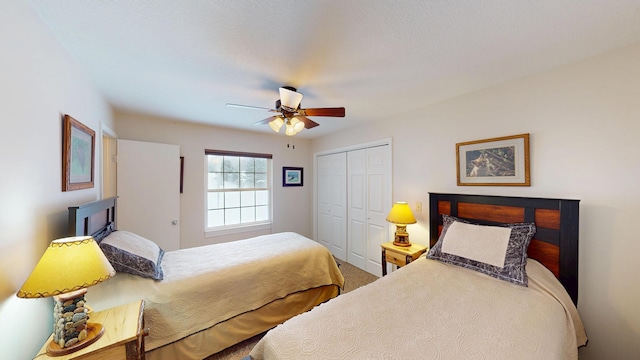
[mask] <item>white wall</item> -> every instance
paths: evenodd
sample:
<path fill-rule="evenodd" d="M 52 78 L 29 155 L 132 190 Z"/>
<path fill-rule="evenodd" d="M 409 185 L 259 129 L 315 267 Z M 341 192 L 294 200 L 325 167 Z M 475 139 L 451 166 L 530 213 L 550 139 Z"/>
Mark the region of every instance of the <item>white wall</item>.
<path fill-rule="evenodd" d="M 295 138 L 295 149 L 287 147 L 288 137 L 284 135 L 239 131 L 196 124 L 187 124 L 168 119 L 116 111 L 116 134 L 122 139 L 172 144 L 180 145 L 180 154 L 184 157 L 184 191 L 181 195 L 180 235 L 182 248 L 191 247 L 240 239 L 273 232 L 292 231 L 297 232 L 308 237 L 312 237 L 312 226 L 311 222 L 313 171 L 309 140 Z M 266 153 L 273 154 L 273 225 L 271 231 L 251 232 L 206 238 L 204 233 L 205 223 L 204 213 L 205 205 L 204 149 Z M 304 187 L 282 187 L 282 166 L 303 167 Z"/>
<path fill-rule="evenodd" d="M 0 134 L 0 162 L 2 169 L 0 180 L 0 340 L 1 357 L 8 359 L 28 359 L 34 356 L 51 332 L 53 302 L 49 299 L 18 299 L 15 294 L 51 241 L 67 235 L 67 207 L 95 200 L 98 196 L 100 185 L 100 170 L 95 171 L 95 188 L 68 192 L 61 192 L 62 150 L 62 114 L 69 114 L 96 131 L 96 165 L 99 161 L 101 139 L 98 133 L 100 122 L 112 127 L 111 110 L 70 57 L 53 37 L 28 3 L 21 0 L 4 0 L 0 5 L 0 101 L 2 107 L 2 130 Z"/>
<path fill-rule="evenodd" d="M 530 77 L 473 93 L 393 117 L 382 122 L 313 141 L 312 151 L 316 152 L 392 136 L 394 147 L 394 201 L 402 200 L 414 205 L 418 200 L 428 205 L 428 192 L 447 192 L 580 199 L 579 309 L 590 340 L 588 346 L 580 350 L 580 359 L 640 359 L 640 288 L 637 275 L 640 270 L 637 258 L 640 248 L 636 229 L 640 216 L 640 168 L 637 164 L 640 151 L 640 43 L 636 45 Z M 455 143 L 516 134 L 531 133 L 531 187 L 456 187 Z M 428 206 L 417 215 L 418 224 L 408 226 L 413 242 L 428 243 Z"/>

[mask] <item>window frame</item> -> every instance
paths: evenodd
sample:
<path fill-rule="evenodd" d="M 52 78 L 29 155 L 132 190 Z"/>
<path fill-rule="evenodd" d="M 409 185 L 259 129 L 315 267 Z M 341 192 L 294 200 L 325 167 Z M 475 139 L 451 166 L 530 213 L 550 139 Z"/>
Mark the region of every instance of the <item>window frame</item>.
<path fill-rule="evenodd" d="M 204 223 L 205 237 L 219 236 L 223 235 L 240 233 L 241 232 L 267 230 L 271 229 L 273 222 L 273 158 L 272 154 L 243 152 L 220 150 L 205 149 L 204 153 Z M 267 159 L 267 165 L 266 174 L 268 198 L 268 218 L 267 220 L 210 227 L 208 224 L 208 213 L 209 209 L 208 202 L 208 195 L 210 192 L 208 181 L 209 172 L 208 159 L 208 155 L 240 157 L 261 158 Z M 242 192 L 242 187 L 231 190 Z M 253 188 L 248 191 L 254 191 L 257 189 Z M 222 193 L 226 191 L 216 191 Z"/>

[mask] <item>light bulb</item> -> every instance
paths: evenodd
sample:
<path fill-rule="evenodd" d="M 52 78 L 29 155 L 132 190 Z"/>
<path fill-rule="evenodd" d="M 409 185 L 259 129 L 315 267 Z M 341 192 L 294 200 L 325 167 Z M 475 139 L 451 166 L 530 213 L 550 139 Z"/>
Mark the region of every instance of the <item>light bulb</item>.
<path fill-rule="evenodd" d="M 294 117 L 294 118 L 291 119 L 291 123 L 294 129 L 295 133 L 297 133 L 301 131 L 305 128 L 305 126 L 304 122 L 301 121 Z"/>
<path fill-rule="evenodd" d="M 283 119 L 280 117 L 276 117 L 275 119 L 269 122 L 269 126 L 277 133 L 279 132 L 284 123 Z"/>
<path fill-rule="evenodd" d="M 289 136 L 292 136 L 296 134 L 295 129 L 294 131 L 294 126 L 289 123 L 286 124 L 285 134 Z"/>

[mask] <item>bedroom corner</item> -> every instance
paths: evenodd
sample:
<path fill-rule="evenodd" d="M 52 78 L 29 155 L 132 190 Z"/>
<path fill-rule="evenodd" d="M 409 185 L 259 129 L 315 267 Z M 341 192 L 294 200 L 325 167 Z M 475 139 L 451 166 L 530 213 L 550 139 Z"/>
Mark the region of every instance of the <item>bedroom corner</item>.
<path fill-rule="evenodd" d="M 102 122 L 113 128 L 112 110 L 76 63 L 52 35 L 37 13 L 26 1 L 10 0 L 0 4 L 0 48 L 6 56 L 0 57 L 0 96 L 3 100 L 3 130 L 0 136 L 0 151 L 2 155 L 3 175 L 0 179 L 0 195 L 2 202 L 0 209 L 0 312 L 0 346 L 3 358 L 16 359 L 33 358 L 51 332 L 52 319 L 51 314 L 52 303 L 50 299 L 19 299 L 14 294 L 33 269 L 49 242 L 67 234 L 67 206 L 94 200 L 99 197 L 100 171 L 96 168 L 94 188 L 62 192 L 62 114 L 70 113 L 96 132 Z M 95 144 L 99 150 L 100 139 Z"/>

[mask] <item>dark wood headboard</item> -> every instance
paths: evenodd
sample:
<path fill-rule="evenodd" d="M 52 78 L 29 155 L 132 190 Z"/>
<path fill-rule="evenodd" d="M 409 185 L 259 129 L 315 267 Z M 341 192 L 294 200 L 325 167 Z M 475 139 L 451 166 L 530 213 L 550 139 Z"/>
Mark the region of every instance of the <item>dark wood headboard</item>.
<path fill-rule="evenodd" d="M 116 209 L 117 197 L 113 197 L 77 206 L 68 207 L 68 214 L 69 218 L 68 223 L 69 236 L 77 236 L 94 235 L 101 233 L 110 225 L 115 229 L 116 221 Z"/>
<path fill-rule="evenodd" d="M 578 298 L 578 258 L 579 200 L 495 196 L 455 194 L 430 193 L 430 246 L 434 246 L 437 241 L 443 225 L 441 215 L 446 214 L 469 220 L 476 223 L 488 225 L 502 223 L 535 222 L 537 230 L 528 249 L 528 257 L 537 260 L 553 272 L 566 289 L 576 305 Z"/>

